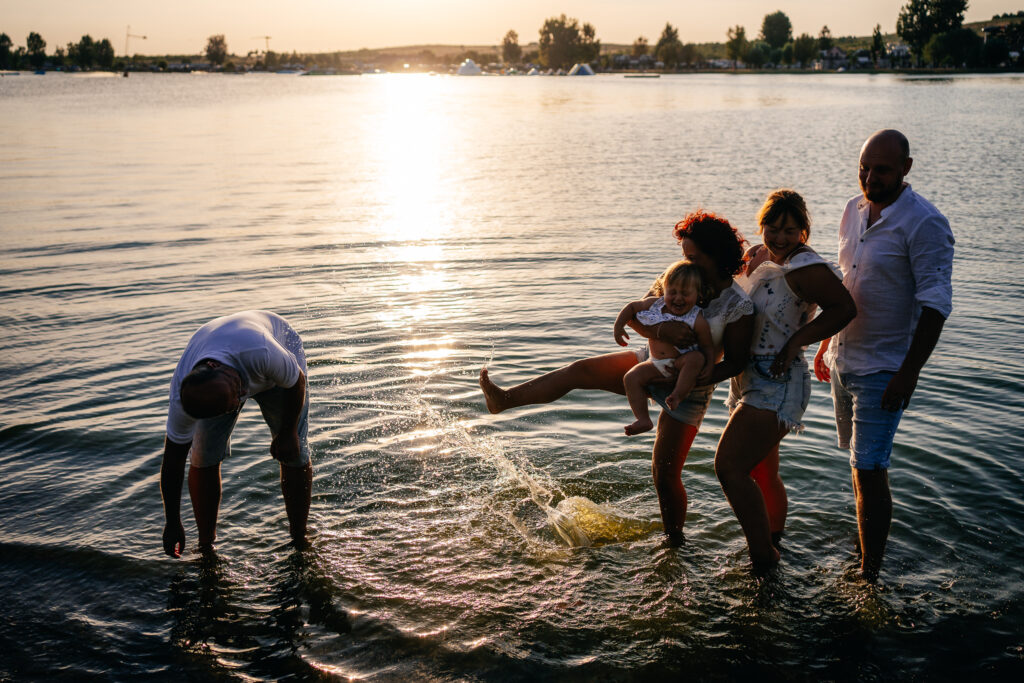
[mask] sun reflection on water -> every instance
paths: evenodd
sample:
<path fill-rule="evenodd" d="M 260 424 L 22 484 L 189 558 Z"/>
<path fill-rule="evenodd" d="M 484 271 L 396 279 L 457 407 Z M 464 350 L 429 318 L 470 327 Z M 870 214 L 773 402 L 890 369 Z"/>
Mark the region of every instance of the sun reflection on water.
<path fill-rule="evenodd" d="M 423 74 L 379 79 L 383 104 L 380 119 L 371 131 L 370 155 L 376 171 L 376 182 L 372 198 L 379 208 L 377 220 L 381 230 L 381 238 L 390 240 L 435 239 L 444 235 L 450 226 L 451 209 L 446 168 L 453 156 L 448 153 L 458 123 L 443 110 L 434 79 Z"/>

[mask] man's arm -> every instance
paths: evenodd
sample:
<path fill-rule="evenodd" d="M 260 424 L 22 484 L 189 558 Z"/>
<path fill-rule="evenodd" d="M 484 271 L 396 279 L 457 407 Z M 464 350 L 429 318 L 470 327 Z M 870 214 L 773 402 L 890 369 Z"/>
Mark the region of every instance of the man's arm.
<path fill-rule="evenodd" d="M 165 443 L 160 476 L 160 487 L 165 516 L 165 526 L 163 532 L 163 547 L 166 554 L 173 557 L 180 557 L 185 547 L 186 539 L 180 516 L 180 506 L 185 463 L 192 443 L 178 444 L 165 437 Z"/>
<path fill-rule="evenodd" d="M 889 383 L 882 397 L 882 407 L 887 410 L 894 411 L 907 408 L 918 381 L 920 372 L 930 356 L 939 339 L 945 320 L 941 313 L 929 307 L 923 307 L 910 346 L 901 366 Z"/>
<path fill-rule="evenodd" d="M 270 450 L 273 457 L 281 461 L 293 461 L 297 459 L 299 452 L 298 424 L 305 401 L 306 389 L 306 377 L 305 373 L 300 372 L 298 379 L 294 385 L 285 390 L 285 404 L 280 431 L 274 438 L 271 444 Z"/>

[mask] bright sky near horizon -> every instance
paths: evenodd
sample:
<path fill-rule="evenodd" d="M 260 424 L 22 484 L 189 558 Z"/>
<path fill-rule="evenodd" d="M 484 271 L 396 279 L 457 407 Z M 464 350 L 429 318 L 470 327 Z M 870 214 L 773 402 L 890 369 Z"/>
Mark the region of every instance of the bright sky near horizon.
<path fill-rule="evenodd" d="M 522 46 L 535 41 L 544 19 L 564 13 L 595 26 L 598 38 L 605 43 L 631 43 L 640 35 L 655 43 L 667 21 L 677 27 L 684 42 L 724 42 L 727 28 L 737 24 L 745 26 L 749 37 L 758 34 L 764 15 L 781 9 L 789 16 L 795 33 L 816 34 L 827 24 L 834 36 L 869 35 L 878 23 L 884 32 L 893 32 L 899 10 L 908 0 L 861 0 L 855 3 L 825 2 L 821 0 L 629 0 L 522 0 L 501 5 L 483 0 L 291 0 L 176 0 L 0 0 L 0 32 L 7 34 L 16 46 L 24 46 L 30 30 L 39 33 L 47 43 L 47 53 L 88 33 L 95 39 L 109 38 L 119 56 L 124 53 L 126 28 L 148 39 L 132 38 L 129 51 L 139 54 L 197 54 L 204 49 L 208 35 L 225 34 L 229 51 L 236 54 L 264 48 L 264 35 L 271 35 L 270 48 L 275 51 L 304 53 L 429 44 L 458 45 L 498 45 L 509 29 L 517 31 Z M 970 0 L 965 20 L 976 21 L 1024 9 L 1024 0 Z"/>

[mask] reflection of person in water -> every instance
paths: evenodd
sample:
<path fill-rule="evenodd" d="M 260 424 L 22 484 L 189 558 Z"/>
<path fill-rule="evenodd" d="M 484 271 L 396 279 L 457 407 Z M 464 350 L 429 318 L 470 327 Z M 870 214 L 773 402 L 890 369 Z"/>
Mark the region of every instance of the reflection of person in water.
<path fill-rule="evenodd" d="M 682 247 L 684 257 L 700 269 L 709 294 L 701 303 L 702 313 L 710 328 L 715 365 L 698 380 L 698 385 L 674 409 L 667 408 L 666 399 L 674 388 L 672 384 L 652 384 L 647 388 L 663 409 L 658 422 L 652 461 L 652 469 L 665 531 L 673 543 L 681 542 L 688 498 L 680 474 L 714 390 L 714 384 L 739 373 L 746 365 L 753 328 L 753 307 L 747 294 L 732 278 L 742 270 L 744 238 L 726 220 L 710 213 L 699 211 L 689 215 L 675 227 L 674 234 Z M 649 357 L 645 346 L 580 360 L 511 388 L 503 389 L 491 381 L 486 367 L 481 370 L 479 379 L 489 412 L 496 413 L 519 406 L 552 402 L 574 389 L 592 389 L 624 394 L 623 378 L 630 369 Z M 634 321 L 629 325 L 644 337 L 660 339 L 680 348 L 688 347 L 695 342 L 693 331 L 685 323 L 669 321 L 648 328 Z M 755 480 L 761 483 L 760 472 L 754 472 Z"/>
<path fill-rule="evenodd" d="M 212 548 L 221 496 L 220 464 L 229 454 L 231 433 L 246 399 L 251 396 L 257 402 L 272 433 L 271 455 L 280 462 L 281 485 L 292 539 L 299 543 L 305 538 L 311 491 L 312 470 L 306 434 L 309 403 L 306 390 L 306 362 L 300 337 L 282 317 L 266 311 L 249 311 L 215 319 L 198 330 L 191 338 L 180 359 L 171 381 L 169 411 L 160 482 L 166 521 L 162 544 L 166 553 L 178 558 L 185 547 L 185 535 L 180 516 L 180 499 L 186 459 L 190 458 L 188 481 L 201 550 Z"/>

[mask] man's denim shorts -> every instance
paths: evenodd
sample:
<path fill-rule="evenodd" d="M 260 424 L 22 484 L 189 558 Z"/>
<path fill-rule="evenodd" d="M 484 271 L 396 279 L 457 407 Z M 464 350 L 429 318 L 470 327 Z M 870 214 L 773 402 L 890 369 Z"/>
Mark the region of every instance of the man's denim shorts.
<path fill-rule="evenodd" d="M 242 408 L 241 405 L 238 410 L 218 417 L 197 420 L 190 455 L 190 462 L 193 467 L 202 468 L 216 466 L 230 455 L 230 437 Z M 275 386 L 252 397 L 260 407 L 265 421 L 270 428 L 272 438 L 278 434 L 284 407 L 285 389 Z M 299 420 L 298 431 L 300 447 L 299 457 L 293 462 L 282 462 L 283 466 L 304 467 L 310 463 L 310 453 L 307 439 L 308 425 L 309 397 L 308 390 Z"/>
<path fill-rule="evenodd" d="M 830 372 L 839 448 L 850 449 L 850 467 L 862 470 L 888 469 L 895 434 L 903 412 L 886 410 L 881 406 L 882 396 L 895 372 L 881 372 L 864 375 L 841 374 L 833 366 Z"/>

